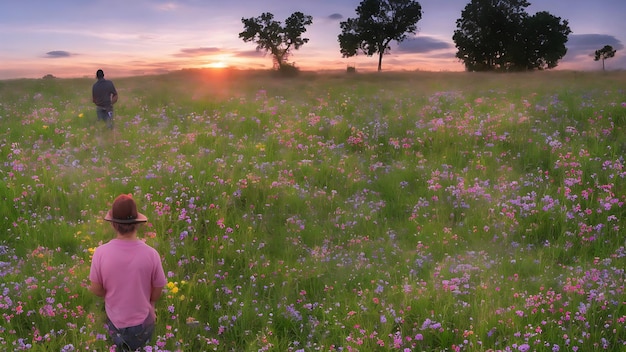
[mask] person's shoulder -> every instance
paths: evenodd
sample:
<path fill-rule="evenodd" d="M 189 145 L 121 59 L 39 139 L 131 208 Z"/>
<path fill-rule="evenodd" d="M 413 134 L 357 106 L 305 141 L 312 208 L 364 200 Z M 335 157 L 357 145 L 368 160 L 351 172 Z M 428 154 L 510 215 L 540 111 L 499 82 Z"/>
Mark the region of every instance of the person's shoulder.
<path fill-rule="evenodd" d="M 156 249 L 149 244 L 144 241 L 146 240 L 139 240 L 141 241 L 137 241 L 141 244 L 141 246 L 145 247 L 149 250 L 153 250 L 156 251 Z"/>
<path fill-rule="evenodd" d="M 145 247 L 145 250 L 153 255 L 159 256 L 160 258 L 160 255 L 157 249 L 146 243 L 142 241 L 141 241 Z"/>
<path fill-rule="evenodd" d="M 99 245 L 93 249 L 94 253 L 92 254 L 96 255 L 99 255 L 108 250 L 111 246 L 111 241 L 109 241 Z"/>
<path fill-rule="evenodd" d="M 115 241 L 111 240 L 110 240 L 106 242 L 101 244 L 97 247 L 96 246 L 96 250 L 100 248 L 107 248 L 113 246 L 114 246 Z"/>

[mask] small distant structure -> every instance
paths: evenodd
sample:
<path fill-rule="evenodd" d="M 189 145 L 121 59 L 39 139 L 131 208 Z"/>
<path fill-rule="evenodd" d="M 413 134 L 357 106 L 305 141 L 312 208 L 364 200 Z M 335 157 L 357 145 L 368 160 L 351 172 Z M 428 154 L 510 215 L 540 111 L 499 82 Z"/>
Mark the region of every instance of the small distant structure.
<path fill-rule="evenodd" d="M 56 79 L 56 77 L 54 75 L 50 74 L 46 74 L 46 75 L 41 78 L 45 80 Z"/>

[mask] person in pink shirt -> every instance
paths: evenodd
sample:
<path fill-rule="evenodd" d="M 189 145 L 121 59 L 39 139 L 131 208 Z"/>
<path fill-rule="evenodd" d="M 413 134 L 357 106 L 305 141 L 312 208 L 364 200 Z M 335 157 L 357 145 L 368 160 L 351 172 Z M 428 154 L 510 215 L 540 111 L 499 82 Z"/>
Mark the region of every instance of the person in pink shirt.
<path fill-rule="evenodd" d="M 115 199 L 111 209 L 103 219 L 110 222 L 116 233 L 115 238 L 97 247 L 93 255 L 89 277 L 91 282 L 90 291 L 99 297 L 103 297 L 107 319 L 106 323 L 110 336 L 118 351 L 134 351 L 146 345 L 152 337 L 156 322 L 155 305 L 167 283 L 159 253 L 153 248 L 137 237 L 137 230 L 140 224 L 147 221 L 146 216 L 138 212 L 136 204 L 131 195 L 122 194 Z"/>

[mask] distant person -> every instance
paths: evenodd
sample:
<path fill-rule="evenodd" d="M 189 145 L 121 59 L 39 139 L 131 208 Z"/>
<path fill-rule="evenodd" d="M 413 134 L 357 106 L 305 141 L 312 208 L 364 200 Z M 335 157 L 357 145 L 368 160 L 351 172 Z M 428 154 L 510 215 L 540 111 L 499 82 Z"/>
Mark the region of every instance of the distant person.
<path fill-rule="evenodd" d="M 104 72 L 100 68 L 96 73 L 97 80 L 92 87 L 92 100 L 96 107 L 98 120 L 102 120 L 106 122 L 108 128 L 113 130 L 113 105 L 118 101 L 118 94 L 112 81 L 104 79 Z"/>
<path fill-rule="evenodd" d="M 91 282 L 90 291 L 103 298 L 107 318 L 106 323 L 110 336 L 118 351 L 134 351 L 144 346 L 151 340 L 156 322 L 155 305 L 167 283 L 159 253 L 153 248 L 137 237 L 137 230 L 140 224 L 147 221 L 146 216 L 138 212 L 136 204 L 131 196 L 123 194 L 115 199 L 111 209 L 103 219 L 109 221 L 116 233 L 115 238 L 104 244 L 97 247 L 93 255 L 89 277 Z"/>

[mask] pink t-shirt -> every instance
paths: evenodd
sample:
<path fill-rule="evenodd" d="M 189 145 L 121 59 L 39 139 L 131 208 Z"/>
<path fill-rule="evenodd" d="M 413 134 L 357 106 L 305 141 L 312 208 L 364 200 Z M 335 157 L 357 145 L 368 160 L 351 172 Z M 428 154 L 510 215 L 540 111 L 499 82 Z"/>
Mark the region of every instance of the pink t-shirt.
<path fill-rule="evenodd" d="M 105 309 L 108 317 L 118 329 L 138 325 L 144 322 L 151 310 L 150 297 L 152 288 L 164 287 L 167 283 L 159 254 L 156 250 L 140 240 L 132 241 L 114 239 L 109 242 L 98 247 L 95 251 L 93 256 L 89 278 L 92 282 L 101 283 L 105 290 Z"/>

